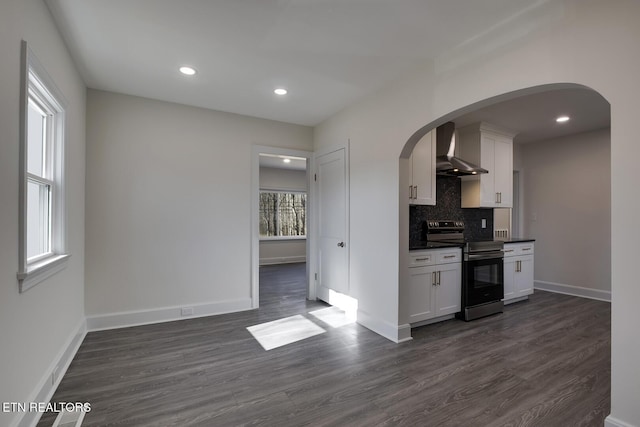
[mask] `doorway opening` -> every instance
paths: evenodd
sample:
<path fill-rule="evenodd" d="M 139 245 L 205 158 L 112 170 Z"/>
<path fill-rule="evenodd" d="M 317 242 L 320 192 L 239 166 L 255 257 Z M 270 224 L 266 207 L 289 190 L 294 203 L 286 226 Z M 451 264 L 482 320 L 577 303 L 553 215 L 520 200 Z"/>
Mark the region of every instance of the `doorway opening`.
<path fill-rule="evenodd" d="M 276 266 L 289 266 L 299 273 L 304 270 L 303 290 L 298 289 L 289 296 L 294 297 L 304 294 L 304 298 L 315 298 L 315 294 L 310 287 L 308 257 L 311 235 L 308 231 L 309 227 L 310 186 L 309 173 L 312 153 L 304 151 L 255 146 L 253 151 L 252 198 L 252 254 L 251 258 L 252 268 L 252 308 L 260 307 L 260 278 L 265 270 L 281 271 Z M 288 292 L 286 286 L 277 292 Z"/>

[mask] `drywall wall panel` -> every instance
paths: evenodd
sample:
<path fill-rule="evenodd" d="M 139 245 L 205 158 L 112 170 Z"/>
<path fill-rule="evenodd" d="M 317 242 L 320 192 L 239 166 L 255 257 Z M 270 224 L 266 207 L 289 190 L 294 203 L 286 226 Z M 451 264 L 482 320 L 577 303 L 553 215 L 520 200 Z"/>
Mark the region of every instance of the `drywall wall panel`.
<path fill-rule="evenodd" d="M 250 266 L 251 151 L 253 144 L 296 149 L 309 150 L 312 144 L 311 128 L 94 90 L 88 91 L 86 308 L 88 316 L 116 315 L 122 312 L 161 311 L 165 308 L 206 304 L 236 307 L 250 301 Z"/>
<path fill-rule="evenodd" d="M 528 143 L 522 147 L 525 173 L 524 198 L 527 209 L 524 213 L 525 235 L 536 239 L 535 267 L 534 280 L 555 284 L 606 291 L 611 291 L 611 177 L 610 130 L 606 130 L 584 133 L 551 140 Z"/>
<path fill-rule="evenodd" d="M 44 3 L 39 0 L 7 0 L 0 2 L 0 127 L 0 201 L 0 319 L 0 362 L 0 402 L 28 402 L 52 391 L 51 374 L 84 323 L 84 215 L 85 137 L 85 87 Z M 21 294 L 16 275 L 18 268 L 19 192 L 19 102 L 21 43 L 25 39 L 36 56 L 67 101 L 66 130 L 66 156 L 67 250 L 72 255 L 66 268 Z M 38 414 L 0 411 L 0 425 L 11 426 L 19 422 L 32 423 Z"/>

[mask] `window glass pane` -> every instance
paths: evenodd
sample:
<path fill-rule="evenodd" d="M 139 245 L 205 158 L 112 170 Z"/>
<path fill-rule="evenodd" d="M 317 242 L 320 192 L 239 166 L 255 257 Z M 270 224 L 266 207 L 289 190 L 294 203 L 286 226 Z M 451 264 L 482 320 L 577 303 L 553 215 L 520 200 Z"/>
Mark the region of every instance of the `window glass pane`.
<path fill-rule="evenodd" d="M 50 186 L 36 182 L 29 181 L 27 191 L 27 240 L 26 244 L 27 248 L 27 259 L 51 252 L 50 251 Z"/>
<path fill-rule="evenodd" d="M 260 204 L 259 208 L 260 222 L 260 236 L 276 236 L 277 202 L 278 204 L 277 193 L 268 193 L 260 193 Z"/>
<path fill-rule="evenodd" d="M 45 150 L 44 147 L 46 126 L 45 125 L 46 116 L 30 98 L 28 104 L 28 113 L 27 122 L 28 126 L 27 143 L 27 169 L 29 173 L 44 177 L 44 170 L 43 172 Z"/>
<path fill-rule="evenodd" d="M 286 236 L 295 236 L 306 235 L 305 225 L 306 221 L 305 214 L 306 195 L 297 193 L 279 193 L 279 205 L 278 226 L 279 235 Z"/>
<path fill-rule="evenodd" d="M 259 209 L 260 221 L 260 236 L 266 237 L 273 236 L 306 236 L 306 194 L 302 193 L 266 192 L 260 193 L 260 205 Z"/>

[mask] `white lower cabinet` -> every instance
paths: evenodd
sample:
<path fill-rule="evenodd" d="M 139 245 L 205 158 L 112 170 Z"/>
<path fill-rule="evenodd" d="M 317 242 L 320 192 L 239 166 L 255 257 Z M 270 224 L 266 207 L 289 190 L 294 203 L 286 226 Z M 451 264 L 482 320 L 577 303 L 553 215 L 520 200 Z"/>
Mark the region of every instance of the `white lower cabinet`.
<path fill-rule="evenodd" d="M 409 298 L 409 323 L 415 323 L 459 312 L 461 304 L 461 248 L 452 248 L 450 249 L 436 249 L 417 252 L 413 252 L 410 257 L 408 290 Z"/>
<path fill-rule="evenodd" d="M 413 267 L 409 268 L 409 322 L 412 323 L 429 319 L 433 317 L 433 299 L 432 297 L 435 280 L 435 267 Z"/>
<path fill-rule="evenodd" d="M 450 314 L 454 314 L 461 311 L 461 263 L 451 264 L 437 265 L 438 283 L 435 289 L 435 293 L 434 316 L 437 317 Z"/>
<path fill-rule="evenodd" d="M 533 294 L 534 284 L 534 242 L 527 242 L 525 243 L 510 243 L 504 245 L 504 301 L 508 302 L 515 299 L 521 299 L 529 295 Z"/>

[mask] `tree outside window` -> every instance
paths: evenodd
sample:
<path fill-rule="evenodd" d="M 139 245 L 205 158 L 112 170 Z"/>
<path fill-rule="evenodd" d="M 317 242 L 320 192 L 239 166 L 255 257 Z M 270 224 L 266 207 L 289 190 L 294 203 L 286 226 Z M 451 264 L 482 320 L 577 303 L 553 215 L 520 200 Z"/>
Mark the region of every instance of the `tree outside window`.
<path fill-rule="evenodd" d="M 299 192 L 274 192 L 262 191 L 260 194 L 260 202 L 259 206 L 260 218 L 260 237 L 279 237 L 284 236 L 295 237 L 306 236 L 306 194 Z"/>

